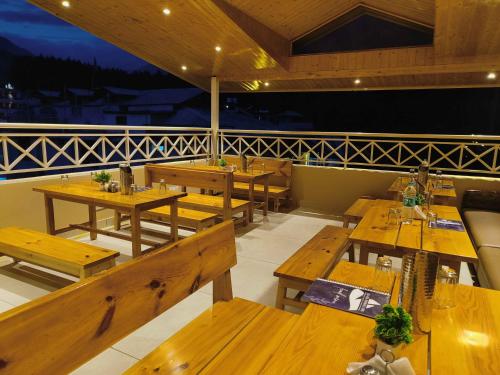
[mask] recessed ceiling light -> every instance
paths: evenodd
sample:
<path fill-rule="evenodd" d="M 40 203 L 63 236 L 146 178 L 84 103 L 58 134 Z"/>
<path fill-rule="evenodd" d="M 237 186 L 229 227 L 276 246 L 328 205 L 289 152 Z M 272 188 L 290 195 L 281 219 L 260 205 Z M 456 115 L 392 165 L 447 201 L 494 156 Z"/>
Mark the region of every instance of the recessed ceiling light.
<path fill-rule="evenodd" d="M 491 80 L 495 80 L 497 76 L 495 72 L 491 72 L 487 75 L 487 79 Z"/>
<path fill-rule="evenodd" d="M 170 9 L 169 8 L 165 8 L 164 7 L 163 12 L 165 15 L 170 15 L 171 13 Z"/>
<path fill-rule="evenodd" d="M 267 88 L 270 84 L 269 82 L 264 82 L 264 84 Z"/>
<path fill-rule="evenodd" d="M 215 51 L 217 52 L 221 52 L 222 50 L 222 48 L 218 45 L 216 46 L 215 47 Z"/>
<path fill-rule="evenodd" d="M 354 82 L 354 84 L 359 85 L 361 82 L 361 80 L 359 79 L 355 79 Z"/>
<path fill-rule="evenodd" d="M 186 65 L 182 65 L 181 68 L 184 72 L 185 71 L 187 70 L 187 66 Z"/>
<path fill-rule="evenodd" d="M 62 1 L 61 3 L 63 7 L 69 8 L 70 6 L 70 2 L 68 1 Z"/>

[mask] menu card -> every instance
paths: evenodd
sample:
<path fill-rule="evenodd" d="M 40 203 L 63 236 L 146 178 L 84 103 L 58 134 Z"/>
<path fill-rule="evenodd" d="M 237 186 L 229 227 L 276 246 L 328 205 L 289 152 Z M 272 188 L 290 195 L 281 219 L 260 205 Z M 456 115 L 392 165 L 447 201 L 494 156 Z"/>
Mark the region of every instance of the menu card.
<path fill-rule="evenodd" d="M 323 279 L 316 279 L 309 288 L 302 298 L 305 302 L 310 302 L 354 313 L 373 318 L 378 314 L 382 312 L 383 305 L 389 303 L 391 295 L 388 293 L 381 292 L 370 289 L 339 282 Z"/>
<path fill-rule="evenodd" d="M 460 221 L 455 220 L 439 219 L 438 217 L 437 222 L 430 222 L 431 228 L 444 229 L 446 229 L 460 231 L 464 231 L 465 229 L 463 223 Z"/>

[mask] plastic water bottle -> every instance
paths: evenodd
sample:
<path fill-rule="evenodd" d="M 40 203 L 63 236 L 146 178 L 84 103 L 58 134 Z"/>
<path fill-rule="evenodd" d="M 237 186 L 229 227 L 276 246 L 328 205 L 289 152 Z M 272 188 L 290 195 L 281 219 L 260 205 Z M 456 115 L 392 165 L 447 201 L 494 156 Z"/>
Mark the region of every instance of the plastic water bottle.
<path fill-rule="evenodd" d="M 414 212 L 414 208 L 416 205 L 417 198 L 416 183 L 415 179 L 411 178 L 408 184 L 403 193 L 403 199 L 402 222 L 404 224 L 411 224 L 413 220 Z"/>

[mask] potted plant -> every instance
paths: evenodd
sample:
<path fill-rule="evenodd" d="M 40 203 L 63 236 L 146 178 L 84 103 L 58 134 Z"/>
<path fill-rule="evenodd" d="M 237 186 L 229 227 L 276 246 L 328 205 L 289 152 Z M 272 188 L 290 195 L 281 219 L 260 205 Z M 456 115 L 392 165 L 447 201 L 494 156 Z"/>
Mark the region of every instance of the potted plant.
<path fill-rule="evenodd" d="M 103 171 L 97 172 L 94 176 L 94 181 L 100 184 L 101 190 L 103 191 L 107 190 L 105 188 L 105 185 L 109 183 L 111 181 L 112 177 L 111 173 L 108 172 L 104 170 Z"/>
<path fill-rule="evenodd" d="M 221 158 L 219 161 L 219 167 L 223 168 L 223 169 L 227 167 L 227 161 L 225 159 Z"/>
<path fill-rule="evenodd" d="M 412 334 L 413 328 L 411 315 L 405 311 L 402 307 L 394 307 L 388 304 L 383 306 L 383 312 L 375 317 L 376 324 L 375 331 L 375 336 L 377 339 L 377 346 L 376 353 L 378 354 L 385 349 L 391 350 L 395 354 L 401 348 L 401 344 L 408 344 L 414 341 Z"/>

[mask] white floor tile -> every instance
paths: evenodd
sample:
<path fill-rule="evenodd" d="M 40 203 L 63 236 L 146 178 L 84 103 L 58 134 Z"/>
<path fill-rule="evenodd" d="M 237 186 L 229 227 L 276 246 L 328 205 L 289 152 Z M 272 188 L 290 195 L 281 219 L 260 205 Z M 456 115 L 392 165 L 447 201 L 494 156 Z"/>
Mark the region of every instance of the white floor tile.
<path fill-rule="evenodd" d="M 97 356 L 73 372 L 74 375 L 116 375 L 121 374 L 136 363 L 137 359 L 113 349 L 108 349 Z"/>

